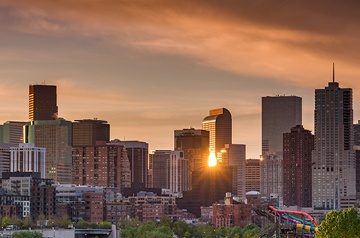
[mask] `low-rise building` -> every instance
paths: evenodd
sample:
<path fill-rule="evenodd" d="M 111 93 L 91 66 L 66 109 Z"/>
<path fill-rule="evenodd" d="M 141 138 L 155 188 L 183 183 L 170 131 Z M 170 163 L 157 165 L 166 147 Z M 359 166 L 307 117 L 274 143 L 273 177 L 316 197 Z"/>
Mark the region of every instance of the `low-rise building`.
<path fill-rule="evenodd" d="M 214 203 L 212 206 L 213 209 L 212 222 L 214 228 L 225 227 L 239 226 L 244 227 L 251 223 L 251 206 L 247 204 L 234 201 L 232 197 L 231 198 L 231 193 L 226 193 L 226 197 L 225 197 L 224 201 L 220 201 L 219 203 Z"/>

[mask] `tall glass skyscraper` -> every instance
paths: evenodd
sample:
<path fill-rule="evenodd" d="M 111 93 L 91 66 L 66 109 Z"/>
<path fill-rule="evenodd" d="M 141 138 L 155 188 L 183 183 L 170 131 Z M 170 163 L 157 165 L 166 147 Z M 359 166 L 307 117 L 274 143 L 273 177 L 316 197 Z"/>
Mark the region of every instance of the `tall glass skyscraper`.
<path fill-rule="evenodd" d="M 225 146 L 225 144 L 232 144 L 232 120 L 231 113 L 225 108 L 214 109 L 209 111 L 209 116 L 205 117 L 202 122 L 202 129 L 209 131 L 209 147 L 210 153 L 214 153 L 218 160 L 221 158 L 221 151 Z"/>
<path fill-rule="evenodd" d="M 346 200 L 350 197 L 356 195 L 355 186 L 355 157 L 353 149 L 353 115 L 352 88 L 340 88 L 339 83 L 334 80 L 324 89 L 315 89 L 315 147 L 312 158 L 313 166 L 312 175 L 313 173 L 313 209 L 340 209 L 340 203 L 342 199 Z"/>

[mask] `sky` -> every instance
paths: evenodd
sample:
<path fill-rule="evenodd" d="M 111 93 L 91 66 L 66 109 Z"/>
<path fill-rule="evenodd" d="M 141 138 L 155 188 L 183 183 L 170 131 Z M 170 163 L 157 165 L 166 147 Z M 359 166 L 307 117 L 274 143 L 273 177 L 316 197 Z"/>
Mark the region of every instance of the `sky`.
<path fill-rule="evenodd" d="M 0 0 L 0 122 L 28 120 L 28 88 L 30 84 L 42 84 L 57 85 L 59 116 L 68 120 L 95 118 L 108 121 L 111 128 L 111 138 L 146 141 L 151 149 L 173 149 L 173 131 L 192 127 L 200 130 L 203 117 L 207 116 L 210 109 L 225 107 L 231 112 L 233 121 L 233 144 L 246 144 L 246 158 L 259 158 L 261 151 L 261 96 L 295 95 L 303 98 L 303 124 L 305 128 L 314 131 L 314 89 L 326 87 L 332 79 L 332 64 L 335 63 L 335 79 L 342 88 L 353 88 L 354 122 L 360 119 L 360 13 L 360 2 L 356 0 L 335 1 L 323 0 L 314 1 L 306 0 L 221 0 L 61 0 Z"/>

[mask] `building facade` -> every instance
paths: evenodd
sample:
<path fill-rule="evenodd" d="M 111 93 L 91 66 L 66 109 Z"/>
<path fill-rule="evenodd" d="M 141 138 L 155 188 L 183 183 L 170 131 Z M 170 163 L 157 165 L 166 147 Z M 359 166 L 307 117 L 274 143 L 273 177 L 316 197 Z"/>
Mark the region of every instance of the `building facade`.
<path fill-rule="evenodd" d="M 10 172 L 40 172 L 42 178 L 46 178 L 46 148 L 35 147 L 34 144 L 28 143 L 21 143 L 16 147 L 10 147 Z"/>
<path fill-rule="evenodd" d="M 191 129 L 175 130 L 174 133 L 174 150 L 183 151 L 184 153 L 184 158 L 188 160 L 188 189 L 191 190 L 192 188 L 192 173 L 197 170 L 200 170 L 208 166 L 209 150 L 209 131 L 199 129 L 189 128 Z"/>
<path fill-rule="evenodd" d="M 285 206 L 312 207 L 312 151 L 314 148 L 314 137 L 309 130 L 305 130 L 302 125 L 298 125 L 290 130 L 292 132 L 284 133 L 283 138 L 284 138 L 283 155 L 283 164 L 284 168 L 283 173 L 284 177 L 283 178 L 283 201 Z"/>
<path fill-rule="evenodd" d="M 23 143 L 23 127 L 26 123 L 27 122 L 12 121 L 8 121 L 1 125 L 0 126 L 0 143 L 9 143 L 14 144 Z"/>
<path fill-rule="evenodd" d="M 74 184 L 107 187 L 113 187 L 121 190 L 131 185 L 131 176 L 130 163 L 128 158 L 126 149 L 122 145 L 107 143 L 103 143 L 103 145 L 90 146 L 86 147 L 73 147 L 72 161 L 73 167 L 72 180 Z"/>
<path fill-rule="evenodd" d="M 106 142 L 106 143 L 110 141 L 110 125 L 105 121 L 96 119 L 91 119 L 75 120 L 72 125 L 73 129 L 72 130 L 72 142 L 74 147 L 84 146 L 82 147 L 91 146 L 95 146 L 97 141 Z"/>
<path fill-rule="evenodd" d="M 302 98 L 295 96 L 267 96 L 262 98 L 262 151 L 260 163 L 261 193 L 269 197 L 271 193 L 277 193 L 282 197 L 282 177 L 280 181 L 270 179 L 279 177 L 276 174 L 272 175 L 268 173 L 274 172 L 277 173 L 281 171 L 282 173 L 282 167 L 276 168 L 275 165 L 282 166 L 283 140 L 283 133 L 288 132 L 292 127 L 302 124 Z"/>
<path fill-rule="evenodd" d="M 131 181 L 132 187 L 139 187 L 141 188 L 146 187 L 147 183 L 148 161 L 148 143 L 140 141 L 127 141 L 113 140 L 109 143 L 112 144 L 116 144 L 124 146 L 126 148 L 128 157 L 130 162 L 131 174 Z"/>
<path fill-rule="evenodd" d="M 233 183 L 232 194 L 240 197 L 245 198 L 246 192 L 246 145 L 242 144 L 225 144 L 224 148 L 222 151 L 222 162 L 223 164 L 232 166 L 233 170 Z"/>
<path fill-rule="evenodd" d="M 153 174 L 152 179 L 154 188 L 162 188 L 169 189 L 170 193 L 174 195 L 180 194 L 184 191 L 188 191 L 188 160 L 184 159 L 184 155 L 183 151 L 157 150 L 152 153 L 149 156 L 151 162 L 151 166 Z"/>
<path fill-rule="evenodd" d="M 24 134 L 25 143 L 31 143 L 38 147 L 46 148 L 46 178 L 53 179 L 55 183 L 62 183 L 67 184 L 72 182 L 72 122 L 60 118 L 55 120 L 37 120 L 29 122 L 25 127 Z"/>
<path fill-rule="evenodd" d="M 340 209 L 341 200 L 356 195 L 355 174 L 355 167 L 356 165 L 353 147 L 354 143 L 353 134 L 353 101 L 351 88 L 340 88 L 339 83 L 334 80 L 329 83 L 327 87 L 315 90 L 315 126 L 315 148 L 312 155 L 313 169 L 312 186 L 313 184 L 313 209 Z"/>
<path fill-rule="evenodd" d="M 222 227 L 228 227 L 241 226 L 243 229 L 247 225 L 252 223 L 252 214 L 251 205 L 243 203 L 235 202 L 232 198 L 230 193 L 226 193 L 226 196 L 222 203 L 220 202 L 212 204 L 212 224 L 215 229 Z"/>
<path fill-rule="evenodd" d="M 260 160 L 258 159 L 247 159 L 246 162 L 246 192 L 255 191 L 260 193 Z"/>
<path fill-rule="evenodd" d="M 57 97 L 56 86 L 52 85 L 29 85 L 29 121 L 40 120 L 52 120 L 57 119 L 58 115 Z"/>
<path fill-rule="evenodd" d="M 225 108 L 214 109 L 209 111 L 209 116 L 205 117 L 202 122 L 202 129 L 209 131 L 209 146 L 210 154 L 212 154 L 218 159 L 216 160 L 221 160 L 221 150 L 224 148 L 225 144 L 232 144 L 232 120 L 231 113 Z"/>

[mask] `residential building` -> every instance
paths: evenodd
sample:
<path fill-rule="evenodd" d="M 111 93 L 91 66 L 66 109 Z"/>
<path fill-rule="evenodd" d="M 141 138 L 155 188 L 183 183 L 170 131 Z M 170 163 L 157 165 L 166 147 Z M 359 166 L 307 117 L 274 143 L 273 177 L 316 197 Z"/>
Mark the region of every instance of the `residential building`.
<path fill-rule="evenodd" d="M 231 198 L 231 193 L 226 193 L 225 199 L 217 203 L 212 204 L 212 224 L 215 229 L 222 227 L 227 227 L 241 226 L 243 229 L 247 225 L 252 223 L 252 214 L 251 205 L 234 201 L 232 197 Z"/>
<path fill-rule="evenodd" d="M 314 147 L 314 137 L 309 130 L 304 129 L 302 125 L 298 125 L 290 129 L 292 131 L 283 134 L 284 141 L 283 150 L 283 167 L 284 165 L 283 174 L 283 201 L 285 206 L 312 207 L 312 158 L 311 158 Z"/>
<path fill-rule="evenodd" d="M 127 155 L 127 151 L 123 145 L 102 142 L 104 143 L 99 143 L 95 146 L 89 146 L 85 147 L 81 146 L 77 147 L 73 147 L 73 169 L 72 180 L 74 184 L 107 187 L 113 187 L 118 189 L 121 191 L 125 188 L 131 186 L 131 176 L 130 163 Z"/>
<path fill-rule="evenodd" d="M 1 181 L 1 186 L 5 191 L 4 198 L 2 198 L 2 205 L 7 205 L 16 206 L 17 213 L 21 218 L 30 217 L 33 219 L 37 219 L 40 215 L 44 215 L 45 218 L 49 218 L 50 216 L 54 215 L 55 211 L 55 190 L 52 186 L 53 183 L 52 180 L 48 179 L 41 178 L 40 173 L 36 172 L 4 172 Z"/>
<path fill-rule="evenodd" d="M 64 215 L 68 215 L 72 221 L 76 222 L 80 220 L 84 220 L 88 222 L 100 222 L 104 221 L 104 187 L 82 186 L 76 186 L 72 184 L 56 184 L 52 186 L 54 186 L 56 193 L 55 199 L 56 201 L 56 208 L 55 206 L 56 215 L 60 217 Z"/>

